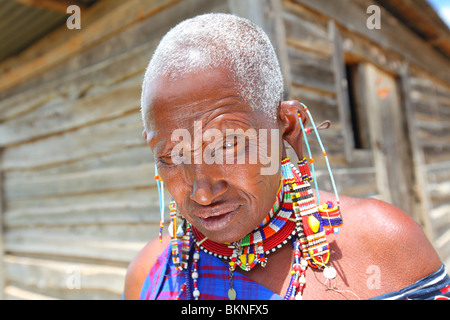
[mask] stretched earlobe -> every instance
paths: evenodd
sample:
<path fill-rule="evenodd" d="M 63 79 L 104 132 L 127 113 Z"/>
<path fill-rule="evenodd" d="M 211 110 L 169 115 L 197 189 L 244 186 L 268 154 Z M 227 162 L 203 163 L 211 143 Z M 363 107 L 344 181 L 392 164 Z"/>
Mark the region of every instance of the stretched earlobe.
<path fill-rule="evenodd" d="M 302 142 L 303 138 L 303 134 L 301 126 L 299 122 L 299 115 L 304 126 L 308 123 L 309 119 L 307 114 L 301 104 L 301 103 L 295 100 L 281 102 L 279 112 L 279 116 L 284 127 L 283 135 L 283 139 L 293 148 L 298 158 L 301 159 L 303 158 L 303 146 Z"/>

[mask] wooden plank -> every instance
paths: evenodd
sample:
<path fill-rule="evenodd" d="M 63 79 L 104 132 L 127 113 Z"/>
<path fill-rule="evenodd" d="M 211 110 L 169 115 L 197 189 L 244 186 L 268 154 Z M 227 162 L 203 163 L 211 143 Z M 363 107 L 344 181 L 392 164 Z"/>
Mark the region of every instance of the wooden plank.
<path fill-rule="evenodd" d="M 63 299 L 78 299 L 82 293 L 84 299 L 120 299 L 123 290 L 126 268 L 112 266 L 93 264 L 89 264 L 76 261 L 64 261 L 8 255 L 4 261 L 10 283 L 20 284 L 21 287 L 14 290 L 8 289 L 8 294 L 18 295 L 27 299 L 36 297 L 35 295 L 52 298 L 56 296 Z"/>
<path fill-rule="evenodd" d="M 149 190 L 148 201 L 149 202 L 135 201 L 131 200 L 127 201 L 116 201 L 112 200 L 108 203 L 99 202 L 79 204 L 70 206 L 31 208 L 8 210 L 4 216 L 4 226 L 9 229 L 25 228 L 56 227 L 62 227 L 82 225 L 85 226 L 89 225 L 136 224 L 140 223 L 153 224 L 159 223 L 159 203 L 157 193 L 153 190 Z"/>
<path fill-rule="evenodd" d="M 400 91 L 401 89 L 406 114 L 405 118 L 408 126 L 408 135 L 411 146 L 412 159 L 413 165 L 413 173 L 415 181 L 415 184 L 413 189 L 415 197 L 417 200 L 417 206 L 414 206 L 415 210 L 413 214 L 416 220 L 419 221 L 427 236 L 432 242 L 434 236 L 429 215 L 428 214 L 431 208 L 430 200 L 427 188 L 428 183 L 426 171 L 424 167 L 425 160 L 423 150 L 420 145 L 420 141 L 416 134 L 416 122 L 412 119 L 415 112 L 414 105 L 411 100 L 410 94 L 411 90 L 409 66 L 406 63 L 401 70 Z"/>
<path fill-rule="evenodd" d="M 450 225 L 450 215 L 448 215 L 448 212 L 450 212 L 450 205 L 448 202 L 444 204 L 439 206 L 434 206 L 430 211 L 430 218 L 432 218 L 434 224 L 440 226 L 445 226 Z"/>
<path fill-rule="evenodd" d="M 442 106 L 431 99 L 427 101 L 418 101 L 412 102 L 415 106 L 416 113 L 413 115 L 419 125 L 419 122 L 423 127 L 430 126 L 435 122 L 437 126 L 445 128 L 445 126 L 450 120 L 450 109 L 445 106 Z"/>
<path fill-rule="evenodd" d="M 16 198 L 56 196 L 70 195 L 82 193 L 103 192 L 117 189 L 136 188 L 150 187 L 155 185 L 154 179 L 150 179 L 154 174 L 154 164 L 144 164 L 139 166 L 122 167 L 102 169 L 80 173 L 80 172 L 42 177 L 21 179 L 17 179 L 10 181 L 6 180 L 4 193 L 7 199 Z"/>
<path fill-rule="evenodd" d="M 335 81 L 333 71 L 332 59 L 318 54 L 317 53 L 302 51 L 296 48 L 289 46 L 288 49 L 289 60 L 290 62 L 291 78 L 294 86 L 300 86 L 313 89 L 319 92 L 323 92 L 326 94 L 331 95 L 335 95 Z"/>
<path fill-rule="evenodd" d="M 426 171 L 429 182 L 434 183 L 436 183 L 450 181 L 450 162 L 445 162 L 441 163 L 438 163 L 426 165 L 424 168 Z"/>
<path fill-rule="evenodd" d="M 88 96 L 74 101 L 58 99 L 39 108 L 31 111 L 17 118 L 11 119 L 5 123 L 0 123 L 0 145 L 6 146 L 11 144 L 39 138 L 91 125 L 96 122 L 112 120 L 133 111 L 138 112 L 140 105 L 140 96 L 142 84 L 142 74 L 129 80 L 95 93 Z"/>
<path fill-rule="evenodd" d="M 444 249 L 450 247 L 450 232 L 449 234 L 450 226 L 450 215 L 447 213 L 450 212 L 450 205 L 448 200 L 440 204 L 438 203 L 433 206 L 429 213 L 435 235 L 434 246 L 440 255 L 443 260 L 445 259 L 450 260 L 450 250 Z"/>
<path fill-rule="evenodd" d="M 437 123 L 435 127 L 429 124 L 427 126 L 421 125 L 416 126 L 418 130 L 417 133 L 418 137 L 422 140 L 422 145 L 426 144 L 433 144 L 436 146 L 442 145 L 443 146 L 450 145 L 450 135 L 448 132 L 449 128 L 445 124 Z"/>
<path fill-rule="evenodd" d="M 156 238 L 159 231 L 157 227 L 147 227 L 147 238 L 141 241 L 113 240 L 109 240 L 98 238 L 93 238 L 86 235 L 80 236 L 80 234 L 63 232 L 59 233 L 55 232 L 49 233 L 50 229 L 21 229 L 8 231 L 5 237 L 5 244 L 6 252 L 15 255 L 21 255 L 50 256 L 63 258 L 78 259 L 101 262 L 104 265 L 106 261 L 119 263 L 123 266 L 126 266 L 150 239 Z M 140 226 L 135 226 L 136 229 Z"/>
<path fill-rule="evenodd" d="M 146 145 L 142 138 L 142 122 L 140 114 L 137 108 L 136 111 L 120 118 L 71 131 L 58 135 L 8 148 L 5 148 L 3 158 L 3 170 L 9 170 L 28 169 L 40 167 L 51 166 L 81 159 L 114 152 L 121 149 L 142 146 Z"/>
<path fill-rule="evenodd" d="M 67 8 L 71 5 L 76 5 L 80 7 L 80 9 L 84 11 L 87 7 L 86 6 L 83 2 L 76 1 L 76 2 L 68 0 L 14 0 L 16 1 L 22 4 L 23 4 L 39 8 L 47 9 L 62 13 L 67 13 Z"/>
<path fill-rule="evenodd" d="M 441 144 L 441 145 L 436 146 L 433 144 L 427 144 L 423 142 L 421 142 L 422 150 L 423 148 L 424 158 L 424 163 L 428 165 L 431 164 L 446 162 L 450 161 L 450 147 L 446 145 Z"/>
<path fill-rule="evenodd" d="M 283 17 L 285 26 L 286 40 L 289 45 L 296 47 L 300 49 L 312 51 L 325 56 L 331 56 L 333 51 L 333 45 L 329 38 L 328 34 L 326 21 L 323 21 L 322 17 L 304 9 L 304 8 L 287 1 L 283 1 Z"/>
<path fill-rule="evenodd" d="M 66 225 L 43 226 L 37 227 L 31 226 L 9 229 L 5 236 L 5 248 L 19 252 L 17 248 L 19 244 L 21 254 L 29 254 L 33 253 L 46 255 L 54 251 L 63 251 L 65 250 L 52 249 L 52 245 L 49 241 L 53 238 L 62 244 L 68 242 L 68 246 L 75 246 L 75 250 L 79 250 L 79 258 L 82 258 L 83 252 L 83 247 L 92 247 L 91 242 L 95 243 L 112 242 L 122 241 L 124 243 L 142 243 L 147 242 L 157 237 L 159 229 L 159 218 L 157 222 L 136 221 L 131 223 L 102 223 Z M 95 259 L 95 248 L 87 249 L 85 259 Z M 104 259 L 114 261 L 115 250 L 111 247 L 109 254 L 112 258 Z M 78 237 L 86 240 L 87 242 L 78 244 L 73 241 Z M 43 238 L 34 244 L 28 243 L 36 240 L 41 234 L 48 238 Z M 147 214 L 156 218 L 158 212 L 154 211 Z M 63 255 L 71 255 L 69 251 Z M 120 213 L 126 215 L 126 211 Z M 17 249 L 11 249 L 13 245 Z M 62 238 L 68 237 L 67 241 Z M 42 248 L 37 247 L 42 244 Z"/>
<path fill-rule="evenodd" d="M 434 183 L 429 183 L 428 186 L 428 192 L 433 203 L 434 202 L 448 202 L 450 199 L 450 184 L 449 180 L 444 182 Z"/>
<path fill-rule="evenodd" d="M 412 75 L 410 80 L 411 84 L 411 90 L 417 94 L 419 94 L 418 99 L 420 100 L 421 97 L 426 100 L 430 97 L 436 98 L 440 103 L 450 106 L 450 87 L 448 84 L 444 85 L 432 79 L 426 75 L 422 73 L 421 75 Z"/>
<path fill-rule="evenodd" d="M 361 198 L 373 197 L 378 194 L 376 179 L 377 170 L 373 167 L 347 168 L 337 168 L 333 167 L 333 173 L 339 194 L 349 196 Z M 331 182 L 327 170 L 322 170 L 316 173 L 320 191 L 321 189 L 329 192 L 333 192 Z M 325 199 L 320 202 L 331 200 L 332 199 Z"/>
<path fill-rule="evenodd" d="M 450 33 L 448 27 L 439 15 L 436 9 L 426 1 L 406 0 L 381 0 L 377 2 L 396 15 L 398 15 L 401 20 L 408 24 L 431 45 L 448 56 L 450 56 L 450 49 L 449 45 L 450 41 Z"/>
<path fill-rule="evenodd" d="M 434 243 L 437 250 L 443 262 L 447 267 L 446 268 L 447 272 L 449 272 L 449 270 L 448 266 L 450 263 L 450 227 L 449 229 L 447 225 L 447 228 L 443 230 L 439 236 Z"/>
<path fill-rule="evenodd" d="M 8 199 L 7 204 L 8 212 L 23 212 L 23 210 L 30 210 L 30 208 L 59 208 L 63 207 L 74 208 L 88 204 L 92 204 L 94 206 L 99 203 L 107 203 L 112 201 L 123 202 L 131 201 L 145 203 L 149 202 L 148 198 L 153 199 L 155 196 L 155 190 L 151 188 L 130 188 L 128 189 L 118 189 L 105 192 L 88 193 L 71 195 L 54 197 L 43 197 L 21 198 L 14 198 Z"/>
<path fill-rule="evenodd" d="M 4 292 L 5 300 L 58 300 L 57 298 L 51 297 L 47 295 L 37 293 L 14 286 L 9 285 L 5 287 Z"/>
<path fill-rule="evenodd" d="M 143 20 L 124 31 L 103 40 L 94 46 L 88 48 L 83 53 L 71 57 L 70 63 L 63 63 L 53 67 L 41 75 L 37 75 L 3 94 L 9 98 L 0 99 L 0 121 L 23 114 L 55 98 L 75 99 L 89 95 L 91 91 L 95 91 L 124 80 L 134 75 L 143 73 L 148 62 L 161 37 L 175 23 L 197 13 L 197 6 L 202 5 L 205 9 L 222 11 L 224 4 L 219 0 L 198 2 L 198 0 L 187 0 L 167 9 L 148 19 Z M 58 95 L 35 104 L 36 97 L 42 99 L 54 91 Z M 111 7 L 105 8 L 104 17 L 117 1 L 111 0 Z M 51 49 L 51 43 L 38 50 L 46 52 Z M 14 65 L 10 63 L 7 67 L 14 70 Z M 88 20 L 89 17 L 83 17 L 83 21 Z M 191 2 L 197 2 L 194 7 Z M 24 64 L 22 60 L 18 67 Z M 88 10 L 97 10 L 96 7 Z M 58 42 L 55 38 L 53 42 Z"/>
<path fill-rule="evenodd" d="M 75 161 L 71 161 L 57 165 L 42 168 L 34 170 L 30 169 L 14 171 L 9 171 L 5 173 L 7 179 L 11 181 L 15 180 L 36 179 L 40 177 L 47 178 L 50 176 L 80 173 L 102 169 L 124 167 L 139 166 L 146 164 L 154 163 L 154 158 L 149 147 L 147 145 L 141 146 L 120 149 L 114 152 L 101 155 L 95 155 L 91 157 L 83 158 Z"/>

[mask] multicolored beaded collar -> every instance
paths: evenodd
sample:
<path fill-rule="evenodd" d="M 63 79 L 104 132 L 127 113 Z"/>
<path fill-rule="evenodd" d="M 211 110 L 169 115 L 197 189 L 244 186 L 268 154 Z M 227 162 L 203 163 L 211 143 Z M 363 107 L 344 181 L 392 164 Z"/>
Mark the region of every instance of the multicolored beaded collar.
<path fill-rule="evenodd" d="M 196 244 L 203 251 L 225 260 L 230 260 L 230 265 L 233 269 L 237 266 L 246 271 L 250 270 L 259 263 L 264 267 L 266 263 L 266 255 L 274 251 L 289 240 L 295 227 L 295 223 L 292 218 L 293 211 L 291 201 L 289 198 L 289 187 L 280 183 L 280 187 L 276 197 L 275 203 L 263 222 L 259 227 L 239 241 L 231 244 L 222 244 L 214 242 L 208 239 L 196 229 L 192 228 Z"/>

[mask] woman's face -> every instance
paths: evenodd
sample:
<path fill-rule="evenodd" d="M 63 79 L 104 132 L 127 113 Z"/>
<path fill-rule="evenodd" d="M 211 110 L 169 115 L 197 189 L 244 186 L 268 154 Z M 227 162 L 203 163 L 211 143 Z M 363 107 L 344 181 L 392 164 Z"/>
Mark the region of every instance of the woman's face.
<path fill-rule="evenodd" d="M 147 84 L 144 89 L 144 99 L 148 104 L 148 130 L 144 135 L 155 156 L 159 174 L 168 190 L 175 200 L 180 213 L 197 229 L 210 239 L 220 243 L 236 241 L 244 237 L 259 225 L 272 207 L 280 182 L 280 163 L 283 150 L 282 136 L 283 126 L 279 119 L 274 121 L 261 111 L 253 111 L 237 93 L 230 73 L 222 70 L 211 70 L 188 75 L 172 82 L 165 78 L 159 78 Z M 276 162 L 277 167 L 268 174 L 264 170 L 273 163 L 268 164 L 268 158 L 264 155 L 270 155 L 271 162 Z M 245 139 L 245 143 L 235 143 L 244 141 L 242 132 L 247 132 L 251 138 Z M 208 161 L 208 155 L 214 156 L 214 161 Z M 181 152 L 185 158 L 176 157 Z"/>

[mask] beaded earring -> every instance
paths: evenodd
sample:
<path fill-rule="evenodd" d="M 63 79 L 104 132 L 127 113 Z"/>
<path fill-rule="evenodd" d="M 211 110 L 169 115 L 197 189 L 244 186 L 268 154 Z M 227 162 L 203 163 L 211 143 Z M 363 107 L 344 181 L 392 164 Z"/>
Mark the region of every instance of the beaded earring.
<path fill-rule="evenodd" d="M 170 224 L 168 229 L 171 240 L 172 252 L 172 258 L 176 269 L 180 271 L 187 269 L 189 257 L 191 230 L 190 224 L 185 221 L 182 216 L 178 216 L 178 213 L 175 200 L 172 197 L 169 204 L 170 218 Z M 160 220 L 159 237 L 161 243 L 162 241 L 162 234 L 164 226 L 165 215 L 164 202 L 164 183 L 161 177 L 159 177 L 157 168 L 155 163 L 155 179 L 157 183 L 159 197 L 160 215 Z M 181 239 L 181 260 L 180 257 L 180 243 L 179 239 Z"/>
<path fill-rule="evenodd" d="M 317 197 L 317 203 L 320 204 L 319 192 L 317 182 L 315 175 L 314 160 L 311 155 L 311 148 L 310 148 L 307 136 L 312 130 L 314 131 L 324 157 L 331 182 L 336 201 L 336 208 L 331 201 L 319 206 L 319 211 L 324 219 L 323 223 L 325 228 L 327 229 L 327 234 L 333 233 L 338 234 L 340 231 L 339 227 L 343 224 L 342 218 L 340 214 L 340 201 L 335 182 L 328 157 L 319 134 L 318 129 L 323 123 L 318 126 L 316 126 L 313 118 L 306 104 L 300 103 L 310 119 L 312 125 L 312 129 L 309 128 L 305 129 L 302 122 L 300 113 L 298 113 L 299 118 L 299 122 L 301 126 L 309 158 L 309 162 L 311 165 L 312 178 L 310 179 L 314 181 Z M 308 165 L 305 158 L 301 161 L 299 161 L 299 169 Z M 327 121 L 329 127 L 329 122 Z"/>
<path fill-rule="evenodd" d="M 160 242 L 162 242 L 162 234 L 164 226 L 164 221 L 165 217 L 164 213 L 165 209 L 164 196 L 164 183 L 162 179 L 158 174 L 158 170 L 156 164 L 155 165 L 155 175 L 154 177 L 156 181 L 157 185 L 159 198 L 160 216 L 159 237 Z"/>
<path fill-rule="evenodd" d="M 282 162 L 283 175 L 287 177 L 287 181 L 291 190 L 291 194 L 295 216 L 297 223 L 297 239 L 293 243 L 294 254 L 291 280 L 285 298 L 290 300 L 294 299 L 301 300 L 306 281 L 305 277 L 307 266 L 322 269 L 324 276 L 328 279 L 333 279 L 336 275 L 336 271 L 332 266 L 327 266 L 330 256 L 330 250 L 329 245 L 326 239 L 326 235 L 333 233 L 339 233 L 339 227 L 343 224 L 340 212 L 340 203 L 334 179 L 326 152 L 324 148 L 313 119 L 307 107 L 301 102 L 302 107 L 306 112 L 312 124 L 312 128 L 305 129 L 303 125 L 300 112 L 298 114 L 301 127 L 309 159 L 304 158 L 298 161 L 298 169 L 291 165 L 289 159 L 284 159 Z M 314 130 L 326 162 L 333 189 L 336 199 L 336 207 L 330 201 L 320 206 L 320 197 L 315 173 L 314 160 L 311 155 L 311 151 L 307 136 Z M 314 182 L 316 191 L 317 203 L 314 198 L 310 183 Z M 310 169 L 308 164 L 312 165 Z"/>
<path fill-rule="evenodd" d="M 191 246 L 192 228 L 190 224 L 179 214 L 175 201 L 172 196 L 169 204 L 170 220 L 170 224 L 168 230 L 170 237 L 172 262 L 176 270 L 180 271 L 185 271 L 186 275 L 186 282 L 181 285 L 179 294 L 176 299 L 179 300 L 182 293 L 188 290 L 189 294 L 189 298 L 191 296 L 190 281 L 191 278 L 192 280 L 194 288 L 193 287 L 192 295 L 196 301 L 200 296 L 200 292 L 197 284 L 198 274 L 197 265 L 200 257 L 198 246 L 195 246 L 195 251 L 193 255 L 193 261 L 191 273 L 189 277 L 189 263 Z M 165 216 L 164 201 L 164 183 L 161 177 L 159 177 L 157 168 L 155 163 L 155 179 L 157 183 L 159 197 L 160 215 L 160 220 L 159 237 L 161 243 L 162 241 L 162 233 L 164 225 Z M 181 246 L 181 260 L 180 257 L 180 244 Z"/>

